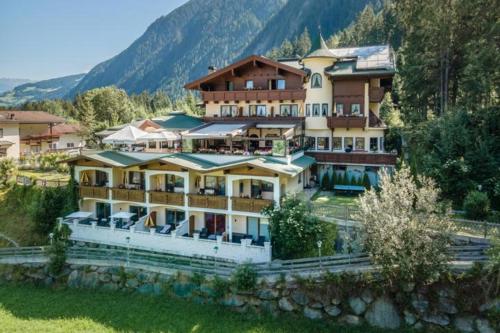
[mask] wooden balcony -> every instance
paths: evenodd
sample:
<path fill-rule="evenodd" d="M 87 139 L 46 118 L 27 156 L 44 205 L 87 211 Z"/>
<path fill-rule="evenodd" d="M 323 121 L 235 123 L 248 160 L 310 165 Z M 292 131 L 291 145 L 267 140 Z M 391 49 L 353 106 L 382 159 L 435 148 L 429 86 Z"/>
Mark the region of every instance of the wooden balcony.
<path fill-rule="evenodd" d="M 140 202 L 145 202 L 145 191 L 141 190 L 127 189 L 113 188 L 112 191 L 112 196 L 113 200 L 127 201 Z"/>
<path fill-rule="evenodd" d="M 383 100 L 385 93 L 385 89 L 382 87 L 370 87 L 369 92 L 369 102 L 372 103 L 379 103 Z"/>
<path fill-rule="evenodd" d="M 293 90 L 255 90 L 233 91 L 202 91 L 201 95 L 203 102 L 212 102 L 235 101 L 265 101 L 288 100 L 305 100 L 306 96 L 306 89 L 295 89 Z"/>
<path fill-rule="evenodd" d="M 150 193 L 149 191 L 150 199 L 150 203 L 167 205 L 184 206 L 184 193 L 163 192 L 151 191 Z"/>
<path fill-rule="evenodd" d="M 305 122 L 305 117 L 293 116 L 273 116 L 275 117 L 267 116 L 238 116 L 236 117 L 203 117 L 203 121 L 208 123 L 213 122 L 218 122 L 222 121 L 227 122 L 236 122 L 234 123 L 243 122 L 249 122 L 249 121 L 262 123 L 266 124 L 267 123 L 272 123 L 276 124 L 285 123 L 290 123 L 299 124 Z"/>
<path fill-rule="evenodd" d="M 79 186 L 79 192 L 80 198 L 91 198 L 104 199 L 108 199 L 108 188 L 106 187 L 86 186 Z"/>
<path fill-rule="evenodd" d="M 272 205 L 273 201 L 272 200 L 248 198 L 232 197 L 232 210 L 236 211 L 249 212 L 260 213 L 265 208 Z"/>
<path fill-rule="evenodd" d="M 306 154 L 315 158 L 317 163 L 318 162 L 340 164 L 351 164 L 374 165 L 395 165 L 396 163 L 397 155 L 386 153 L 378 153 L 356 152 L 347 153 L 339 152 L 307 152 Z"/>
<path fill-rule="evenodd" d="M 221 209 L 226 210 L 228 205 L 227 206 L 228 199 L 226 196 L 208 195 L 188 194 L 188 205 L 191 207 L 205 208 L 216 209 Z"/>
<path fill-rule="evenodd" d="M 366 126 L 366 120 L 367 118 L 363 116 L 333 116 L 327 118 L 327 125 L 330 129 L 337 128 L 365 128 Z"/>

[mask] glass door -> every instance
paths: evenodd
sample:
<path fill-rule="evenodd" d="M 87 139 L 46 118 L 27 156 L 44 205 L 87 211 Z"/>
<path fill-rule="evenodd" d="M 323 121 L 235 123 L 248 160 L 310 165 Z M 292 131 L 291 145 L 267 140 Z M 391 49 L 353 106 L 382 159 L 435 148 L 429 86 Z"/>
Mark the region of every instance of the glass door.
<path fill-rule="evenodd" d="M 247 234 L 251 235 L 253 240 L 257 240 L 259 235 L 259 219 L 254 217 L 248 217 L 247 220 Z"/>
<path fill-rule="evenodd" d="M 99 222 L 103 218 L 107 220 L 111 214 L 110 211 L 110 204 L 108 203 L 96 202 L 96 216 Z"/>
<path fill-rule="evenodd" d="M 129 206 L 129 212 L 136 214 L 130 219 L 135 222 L 139 220 L 139 218 L 143 217 L 143 216 L 147 215 L 147 211 L 146 207 L 138 206 Z"/>

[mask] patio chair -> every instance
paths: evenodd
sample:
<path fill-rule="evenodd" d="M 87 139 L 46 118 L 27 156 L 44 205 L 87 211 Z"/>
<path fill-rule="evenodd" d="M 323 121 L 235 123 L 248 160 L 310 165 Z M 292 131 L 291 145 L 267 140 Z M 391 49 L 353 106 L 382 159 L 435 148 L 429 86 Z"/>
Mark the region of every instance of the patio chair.
<path fill-rule="evenodd" d="M 136 223 L 131 219 L 126 223 L 126 224 L 121 227 L 124 229 L 128 229 Z"/>
<path fill-rule="evenodd" d="M 208 232 L 207 228 L 203 227 L 205 228 L 202 228 L 200 234 L 200 238 L 208 238 Z"/>
<path fill-rule="evenodd" d="M 264 246 L 265 238 L 264 236 L 259 236 L 256 242 L 256 245 L 260 246 Z"/>

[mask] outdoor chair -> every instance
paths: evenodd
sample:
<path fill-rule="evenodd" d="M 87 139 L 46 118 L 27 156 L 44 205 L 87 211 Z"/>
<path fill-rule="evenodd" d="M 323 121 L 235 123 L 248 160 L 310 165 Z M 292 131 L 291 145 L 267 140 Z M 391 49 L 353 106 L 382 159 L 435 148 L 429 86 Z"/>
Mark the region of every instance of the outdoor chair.
<path fill-rule="evenodd" d="M 133 226 L 135 222 L 133 220 L 129 220 L 126 224 L 121 227 L 124 229 L 128 229 L 132 226 Z"/>
<path fill-rule="evenodd" d="M 207 228 L 203 227 L 205 228 L 202 228 L 200 234 L 200 238 L 207 238 L 208 236 L 208 232 Z"/>
<path fill-rule="evenodd" d="M 169 234 L 171 230 L 172 226 L 170 224 L 166 224 L 163 226 L 158 226 L 156 229 L 158 233 L 163 234 Z"/>

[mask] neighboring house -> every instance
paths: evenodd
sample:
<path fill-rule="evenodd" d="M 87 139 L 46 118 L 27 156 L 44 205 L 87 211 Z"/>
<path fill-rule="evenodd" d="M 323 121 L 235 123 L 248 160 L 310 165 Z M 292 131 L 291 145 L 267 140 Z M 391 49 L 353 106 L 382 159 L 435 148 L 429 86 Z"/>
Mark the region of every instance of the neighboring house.
<path fill-rule="evenodd" d="M 83 147 L 85 143 L 78 133 L 80 129 L 74 125 L 64 124 L 66 119 L 40 111 L 0 111 L 0 157 L 9 157 L 17 159 L 23 155 L 30 154 L 36 154 L 53 150 Z"/>

